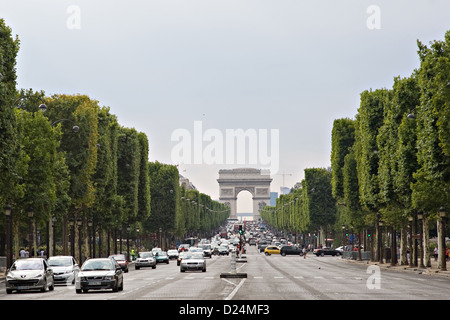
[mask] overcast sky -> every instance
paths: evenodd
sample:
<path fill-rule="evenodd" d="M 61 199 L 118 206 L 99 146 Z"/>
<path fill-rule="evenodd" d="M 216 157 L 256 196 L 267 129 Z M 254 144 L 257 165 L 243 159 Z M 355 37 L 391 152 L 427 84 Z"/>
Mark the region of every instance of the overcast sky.
<path fill-rule="evenodd" d="M 218 169 L 242 167 L 270 168 L 272 172 L 272 191 L 279 192 L 285 172 L 285 185 L 290 187 L 302 179 L 305 168 L 330 166 L 331 132 L 333 119 L 356 116 L 361 91 L 369 89 L 391 88 L 395 76 L 408 77 L 419 64 L 416 40 L 426 43 L 443 39 L 446 30 L 450 30 L 450 0 L 214 0 L 141 0 L 122 1 L 104 0 L 0 0 L 0 15 L 19 37 L 21 42 L 17 66 L 19 88 L 42 90 L 47 94 L 85 94 L 111 109 L 123 126 L 132 127 L 147 134 L 150 144 L 149 160 L 179 164 L 180 173 L 189 178 L 200 191 L 218 199 Z M 236 158 L 226 165 L 226 157 L 232 157 L 226 147 L 226 133 L 239 130 L 257 133 L 257 163 L 253 164 L 247 156 L 242 164 Z M 239 196 L 238 211 L 251 212 L 250 194 Z M 188 158 L 186 132 L 192 139 L 191 157 Z M 185 160 L 183 164 L 174 155 L 181 147 Z M 279 137 L 272 145 L 261 138 L 265 134 L 268 141 Z M 265 148 L 271 164 L 262 158 Z"/>

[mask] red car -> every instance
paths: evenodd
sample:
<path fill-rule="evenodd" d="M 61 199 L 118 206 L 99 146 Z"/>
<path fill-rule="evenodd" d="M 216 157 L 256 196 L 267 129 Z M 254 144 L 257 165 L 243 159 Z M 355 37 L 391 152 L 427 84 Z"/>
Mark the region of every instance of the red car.
<path fill-rule="evenodd" d="M 123 254 L 113 254 L 115 255 L 110 255 L 109 258 L 113 258 L 120 266 L 125 273 L 129 272 L 128 271 L 128 260 L 127 260 L 125 255 Z"/>

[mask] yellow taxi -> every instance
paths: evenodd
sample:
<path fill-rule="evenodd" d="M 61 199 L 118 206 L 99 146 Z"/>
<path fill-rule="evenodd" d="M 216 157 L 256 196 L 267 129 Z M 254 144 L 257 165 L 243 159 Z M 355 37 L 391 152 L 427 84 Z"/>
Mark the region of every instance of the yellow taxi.
<path fill-rule="evenodd" d="M 280 254 L 280 248 L 278 246 L 270 245 L 271 246 L 267 246 L 264 250 L 265 255 L 267 256 L 273 254 Z"/>

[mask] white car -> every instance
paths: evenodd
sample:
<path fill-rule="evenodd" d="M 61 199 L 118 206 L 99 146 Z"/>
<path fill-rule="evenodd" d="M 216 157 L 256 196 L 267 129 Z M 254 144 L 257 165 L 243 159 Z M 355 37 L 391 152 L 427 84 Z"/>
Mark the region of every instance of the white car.
<path fill-rule="evenodd" d="M 155 269 L 156 267 L 156 260 L 153 255 L 152 252 L 139 252 L 137 257 L 135 261 L 135 269 L 138 270 L 142 267 L 152 267 L 152 269 Z"/>
<path fill-rule="evenodd" d="M 169 250 L 168 249 L 167 254 L 169 257 L 169 259 L 177 259 L 179 255 L 178 251 L 175 249 L 171 249 L 173 250 Z"/>
<path fill-rule="evenodd" d="M 49 267 L 46 259 L 40 258 L 26 258 L 22 259 L 16 260 L 7 273 L 5 286 L 7 294 L 11 294 L 13 290 L 19 291 L 26 290 L 40 290 L 44 292 L 47 288 L 51 291 L 54 290 L 54 281 L 52 268 Z"/>
<path fill-rule="evenodd" d="M 51 256 L 47 261 L 49 265 L 53 270 L 55 284 L 59 283 L 68 285 L 71 284 L 75 284 L 75 280 L 80 269 L 78 264 L 73 256 Z"/>
<path fill-rule="evenodd" d="M 202 252 L 189 252 L 182 260 L 180 266 L 180 272 L 184 272 L 187 270 L 201 270 L 202 272 L 206 272 L 206 262 L 205 260 Z"/>

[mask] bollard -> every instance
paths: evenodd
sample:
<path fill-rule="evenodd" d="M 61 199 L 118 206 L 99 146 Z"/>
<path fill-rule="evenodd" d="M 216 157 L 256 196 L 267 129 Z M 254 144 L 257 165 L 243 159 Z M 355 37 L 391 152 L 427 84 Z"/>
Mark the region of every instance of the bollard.
<path fill-rule="evenodd" d="M 231 274 L 236 274 L 236 254 L 234 250 L 233 249 L 231 256 Z"/>

